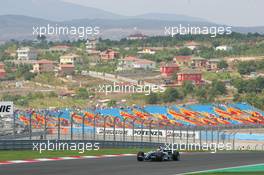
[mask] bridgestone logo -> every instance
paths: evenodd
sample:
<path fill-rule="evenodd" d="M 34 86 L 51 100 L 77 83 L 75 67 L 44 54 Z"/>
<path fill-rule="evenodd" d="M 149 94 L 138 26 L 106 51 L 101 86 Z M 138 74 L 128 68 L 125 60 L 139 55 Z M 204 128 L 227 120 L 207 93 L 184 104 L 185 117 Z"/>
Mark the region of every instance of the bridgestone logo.
<path fill-rule="evenodd" d="M 13 102 L 0 102 L 0 115 L 12 115 L 13 113 Z"/>
<path fill-rule="evenodd" d="M 151 131 L 148 129 L 134 129 L 134 132 L 133 129 L 125 129 L 125 130 L 122 128 L 115 128 L 115 130 L 112 128 L 105 128 L 97 127 L 96 129 L 96 133 L 100 135 L 116 135 L 121 136 L 119 135 L 132 136 L 138 136 L 149 137 L 147 136 L 156 137 L 168 137 L 172 138 L 173 137 L 185 139 L 187 138 L 192 139 L 192 138 L 199 139 L 199 134 L 197 131 L 193 132 L 191 131 L 187 133 L 187 131 L 183 131 L 175 130 L 173 133 L 173 130 L 162 130 L 152 129 Z"/>
<path fill-rule="evenodd" d="M 1 105 L 0 108 L 0 112 L 8 112 L 6 113 L 11 112 L 11 105 L 5 105 L 7 106 Z"/>

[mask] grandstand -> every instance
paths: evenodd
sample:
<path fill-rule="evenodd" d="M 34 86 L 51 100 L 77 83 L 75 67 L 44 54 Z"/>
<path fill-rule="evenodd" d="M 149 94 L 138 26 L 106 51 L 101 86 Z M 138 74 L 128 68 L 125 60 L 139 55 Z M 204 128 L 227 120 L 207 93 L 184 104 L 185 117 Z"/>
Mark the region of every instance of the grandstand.
<path fill-rule="evenodd" d="M 112 127 L 121 128 L 125 126 L 127 128 L 132 128 L 134 123 L 137 126 L 141 126 L 143 120 L 143 125 L 149 125 L 150 120 L 153 125 L 166 126 L 164 125 L 179 126 L 214 126 L 237 125 L 241 124 L 250 125 L 264 124 L 264 112 L 246 103 L 233 103 L 231 104 L 206 104 L 184 105 L 180 106 L 176 105 L 168 106 L 154 105 L 142 107 L 137 106 L 124 108 L 125 107 L 118 107 L 98 109 L 93 110 L 91 109 L 82 110 L 68 109 L 50 110 L 28 111 L 17 110 L 15 115 L 17 122 L 25 126 L 30 125 L 34 128 L 41 128 L 45 126 L 49 128 L 57 127 L 59 125 L 62 127 L 69 127 L 72 122 L 76 126 L 86 125 L 84 127 L 91 127 L 95 125 L 98 127 Z"/>

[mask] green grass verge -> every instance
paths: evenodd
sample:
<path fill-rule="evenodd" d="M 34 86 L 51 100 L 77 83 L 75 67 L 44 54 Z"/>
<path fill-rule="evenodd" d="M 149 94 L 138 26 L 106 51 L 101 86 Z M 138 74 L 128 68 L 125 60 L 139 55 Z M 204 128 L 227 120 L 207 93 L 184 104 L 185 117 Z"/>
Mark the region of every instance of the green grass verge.
<path fill-rule="evenodd" d="M 230 175 L 235 175 L 239 174 L 246 175 L 253 175 L 264 174 L 264 164 L 255 164 L 251 165 L 247 165 L 234 167 L 219 169 L 214 169 L 202 172 L 192 173 L 189 174 L 196 174 L 215 175 L 221 175 L 225 174 Z"/>
<path fill-rule="evenodd" d="M 77 151 L 44 151 L 41 153 L 40 153 L 37 151 L 30 150 L 12 151 L 0 151 L 0 161 L 17 160 L 25 160 L 41 158 L 51 158 L 58 157 L 77 156 L 94 156 L 101 155 L 120 154 L 135 154 L 140 150 L 144 151 L 145 152 L 149 151 L 151 149 L 142 149 L 132 148 L 130 149 L 101 149 L 97 151 L 94 150 L 90 151 L 85 151 L 84 153 L 80 153 Z"/>
<path fill-rule="evenodd" d="M 263 175 L 264 173 L 264 172 L 219 172 L 215 173 L 198 173 L 196 174 L 195 172 L 195 175 Z"/>

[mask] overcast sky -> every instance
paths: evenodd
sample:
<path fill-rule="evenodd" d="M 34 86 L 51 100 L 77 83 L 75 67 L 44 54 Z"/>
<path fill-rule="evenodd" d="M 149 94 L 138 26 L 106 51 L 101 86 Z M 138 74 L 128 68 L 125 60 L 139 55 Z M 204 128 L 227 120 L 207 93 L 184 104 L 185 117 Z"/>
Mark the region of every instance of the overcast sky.
<path fill-rule="evenodd" d="M 213 22 L 230 25 L 243 26 L 264 26 L 264 0 L 62 0 L 65 1 L 70 2 L 87 6 L 94 7 L 119 14 L 126 15 L 135 15 L 147 13 L 152 12 L 165 13 L 169 13 L 182 14 L 207 19 Z"/>

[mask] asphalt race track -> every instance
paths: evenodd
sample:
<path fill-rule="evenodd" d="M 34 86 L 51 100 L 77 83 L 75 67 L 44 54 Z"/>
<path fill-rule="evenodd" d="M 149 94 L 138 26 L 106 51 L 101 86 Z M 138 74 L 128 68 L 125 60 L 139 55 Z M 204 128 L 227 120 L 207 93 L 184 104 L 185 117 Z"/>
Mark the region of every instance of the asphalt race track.
<path fill-rule="evenodd" d="M 204 170 L 237 166 L 243 165 L 264 163 L 264 153 L 254 152 L 256 153 L 218 153 L 214 154 L 208 153 L 191 153 L 185 154 L 181 156 L 181 161 L 176 162 L 172 161 L 164 162 L 137 162 L 135 157 L 120 157 L 110 158 L 92 159 L 72 160 L 56 161 L 25 164 L 4 165 L 0 165 L 0 175 L 147 175 L 171 175 Z"/>

